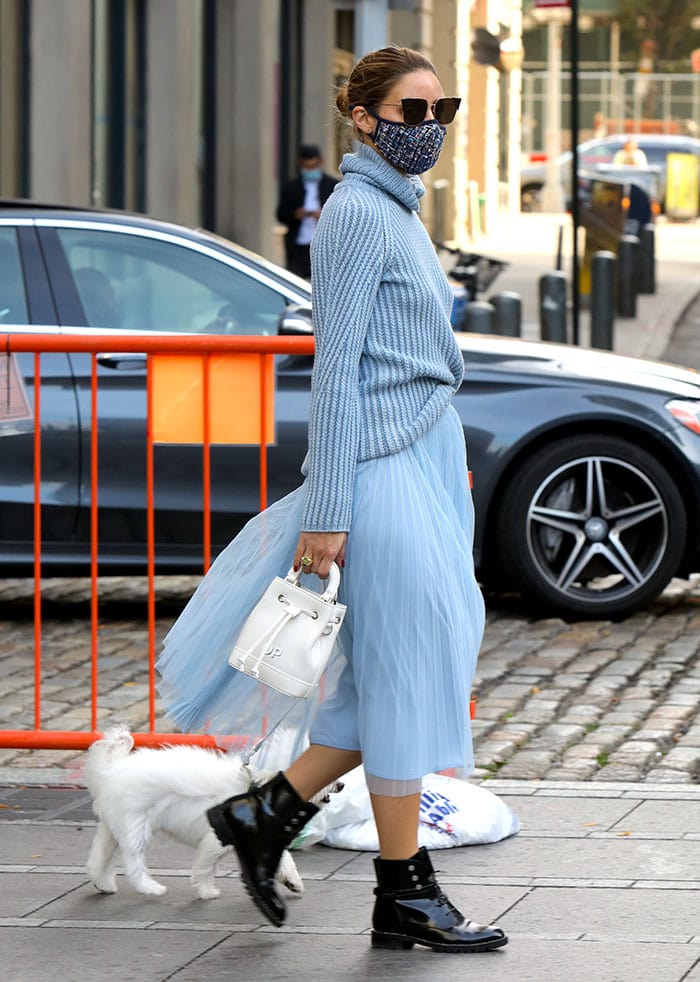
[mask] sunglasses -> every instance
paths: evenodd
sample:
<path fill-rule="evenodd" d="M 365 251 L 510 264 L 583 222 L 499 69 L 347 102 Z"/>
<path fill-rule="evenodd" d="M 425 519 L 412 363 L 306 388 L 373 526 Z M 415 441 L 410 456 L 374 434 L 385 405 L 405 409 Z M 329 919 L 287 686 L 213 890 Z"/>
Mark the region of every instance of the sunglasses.
<path fill-rule="evenodd" d="M 452 122 L 462 100 L 457 97 L 444 97 L 429 106 L 427 100 L 422 98 L 403 98 L 399 103 L 389 104 L 379 104 L 402 109 L 404 123 L 408 125 L 417 125 L 425 121 L 428 109 L 430 108 L 434 117 L 440 124 L 445 125 Z"/>

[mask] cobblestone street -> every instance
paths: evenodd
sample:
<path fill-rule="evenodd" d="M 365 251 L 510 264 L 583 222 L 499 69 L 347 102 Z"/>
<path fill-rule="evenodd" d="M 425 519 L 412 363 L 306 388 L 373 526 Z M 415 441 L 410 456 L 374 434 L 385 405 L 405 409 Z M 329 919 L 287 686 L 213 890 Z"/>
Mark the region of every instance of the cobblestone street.
<path fill-rule="evenodd" d="M 674 583 L 653 606 L 621 622 L 599 621 L 567 623 L 560 619 L 535 619 L 497 598 L 489 598 L 487 626 L 476 678 L 477 715 L 473 724 L 478 776 L 522 780 L 699 783 L 700 769 L 700 577 Z M 147 668 L 146 581 L 138 579 L 107 578 L 100 581 L 99 676 L 99 728 L 111 720 L 124 721 L 137 730 L 145 727 L 148 707 Z M 42 725 L 55 729 L 89 729 L 90 656 L 89 580 L 48 580 L 44 590 Z M 33 721 L 33 661 L 32 580 L 5 580 L 0 588 L 1 649 L 0 655 L 0 727 L 31 728 Z M 161 639 L 198 581 L 196 577 L 157 578 L 157 640 Z M 72 768 L 81 758 L 77 752 L 0 750 L 0 768 Z M 160 719 L 158 729 L 170 732 L 167 720 Z"/>

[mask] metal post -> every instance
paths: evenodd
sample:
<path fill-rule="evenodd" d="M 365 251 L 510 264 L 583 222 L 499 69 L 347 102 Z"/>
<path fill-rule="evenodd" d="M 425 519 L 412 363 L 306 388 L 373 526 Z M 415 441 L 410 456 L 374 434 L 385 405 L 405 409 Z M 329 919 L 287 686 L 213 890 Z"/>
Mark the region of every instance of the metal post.
<path fill-rule="evenodd" d="M 569 36 L 570 43 L 571 93 L 571 211 L 573 229 L 572 244 L 572 285 L 571 292 L 572 302 L 571 306 L 572 316 L 572 341 L 574 345 L 579 345 L 580 281 L 578 243 L 578 234 L 580 223 L 578 172 L 579 110 L 579 34 L 578 21 L 579 7 L 578 0 L 570 0 L 571 18 Z"/>
<path fill-rule="evenodd" d="M 632 318 L 636 317 L 638 284 L 637 283 L 639 254 L 639 239 L 632 235 L 622 235 L 618 243 L 618 316 Z"/>
<path fill-rule="evenodd" d="M 655 227 L 652 222 L 641 227 L 639 239 L 640 246 L 639 280 L 638 289 L 640 294 L 654 294 L 656 290 L 655 265 Z"/>
<path fill-rule="evenodd" d="M 491 296 L 489 301 L 495 312 L 495 333 L 502 336 L 515 337 L 521 337 L 522 302 L 520 295 L 515 292 L 505 291 L 498 294 Z"/>
<path fill-rule="evenodd" d="M 566 343 L 567 339 L 567 281 L 566 274 L 560 270 L 541 276 L 539 282 L 540 332 L 542 340 Z"/>
<path fill-rule="evenodd" d="M 624 107 L 625 103 L 623 78 L 620 72 L 620 20 L 614 19 L 610 27 L 610 47 L 611 89 L 611 105 L 609 115 L 615 120 L 620 121 L 624 119 Z"/>
<path fill-rule="evenodd" d="M 435 243 L 444 243 L 447 237 L 446 233 L 447 221 L 446 209 L 447 201 L 447 191 L 450 183 L 445 179 L 440 179 L 433 182 L 433 233 L 432 238 Z"/>
<path fill-rule="evenodd" d="M 547 25 L 547 64 L 548 72 L 546 90 L 546 143 L 547 161 L 546 176 L 541 198 L 542 210 L 547 211 L 560 212 L 564 210 L 564 195 L 561 182 L 562 177 L 559 171 L 558 159 L 561 153 L 561 67 L 562 23 L 558 18 L 560 14 L 559 8 L 547 9 L 548 20 Z"/>
<path fill-rule="evenodd" d="M 494 333 L 495 325 L 495 310 L 491 303 L 484 301 L 474 301 L 467 304 L 464 319 L 464 330 L 470 332 L 488 334 Z"/>
<path fill-rule="evenodd" d="M 560 223 L 558 230 L 557 241 L 556 262 L 555 269 L 559 271 L 563 269 L 563 240 L 564 226 Z"/>
<path fill-rule="evenodd" d="M 614 252 L 604 251 L 598 251 L 592 256 L 591 265 L 591 294 L 590 307 L 591 321 L 590 342 L 592 347 L 613 350 L 615 300 L 614 295 L 616 258 Z"/>

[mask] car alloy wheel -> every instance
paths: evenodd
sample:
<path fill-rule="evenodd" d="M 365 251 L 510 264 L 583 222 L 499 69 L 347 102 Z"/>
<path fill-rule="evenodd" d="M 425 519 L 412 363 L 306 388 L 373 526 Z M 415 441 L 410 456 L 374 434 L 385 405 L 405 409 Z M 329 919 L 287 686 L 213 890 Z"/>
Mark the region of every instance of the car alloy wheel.
<path fill-rule="evenodd" d="M 683 500 L 664 467 L 650 454 L 622 438 L 588 436 L 556 441 L 540 455 L 525 462 L 514 476 L 503 501 L 499 526 L 500 552 L 521 592 L 534 596 L 550 608 L 569 615 L 600 617 L 624 616 L 653 599 L 675 574 L 683 554 L 687 524 Z"/>

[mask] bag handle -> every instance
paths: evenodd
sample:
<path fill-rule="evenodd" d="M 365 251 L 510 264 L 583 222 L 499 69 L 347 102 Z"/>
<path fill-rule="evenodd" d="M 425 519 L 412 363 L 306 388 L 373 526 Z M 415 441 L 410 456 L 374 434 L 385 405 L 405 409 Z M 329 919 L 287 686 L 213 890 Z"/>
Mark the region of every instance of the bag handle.
<path fill-rule="evenodd" d="M 336 603 L 340 582 L 340 571 L 337 564 L 333 561 L 329 574 L 327 587 L 320 596 L 321 600 L 327 603 Z M 293 568 L 287 573 L 286 580 L 296 586 L 300 586 L 302 574 L 301 568 L 295 572 Z"/>

